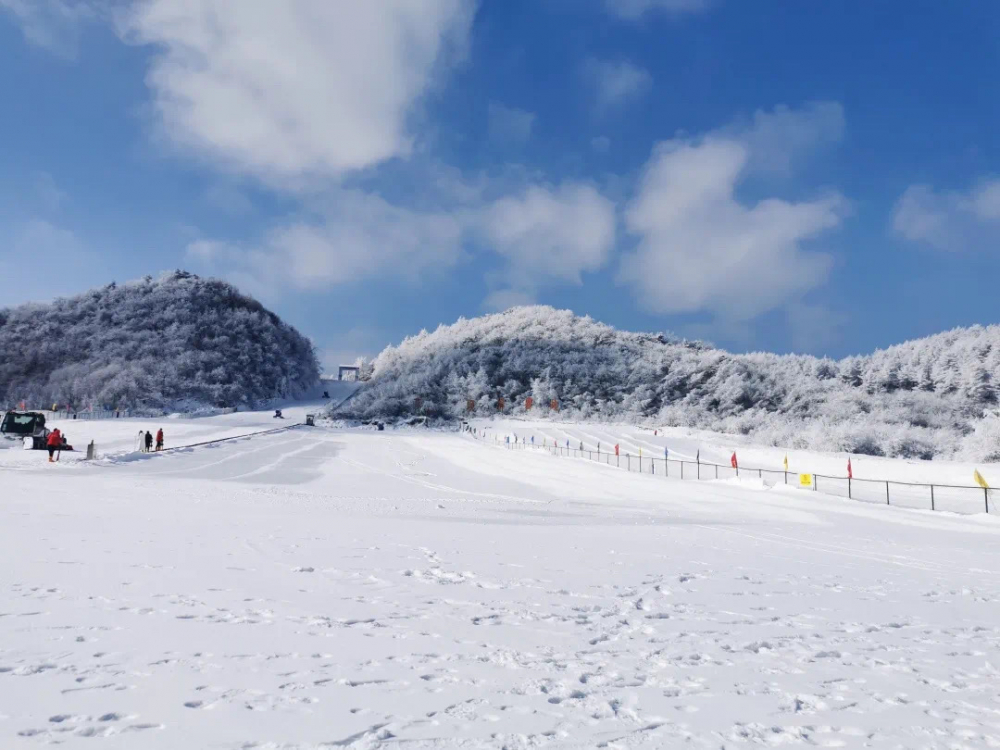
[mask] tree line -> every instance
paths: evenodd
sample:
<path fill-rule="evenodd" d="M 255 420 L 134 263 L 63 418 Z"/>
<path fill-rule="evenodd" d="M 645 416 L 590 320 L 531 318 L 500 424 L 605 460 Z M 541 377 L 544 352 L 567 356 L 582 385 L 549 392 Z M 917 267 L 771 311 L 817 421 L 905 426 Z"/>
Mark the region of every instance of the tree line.
<path fill-rule="evenodd" d="M 669 335 L 624 332 L 570 312 L 530 305 L 441 327 L 432 332 L 424 331 L 386 349 L 374 360 L 371 381 L 345 408 L 344 416 L 362 419 L 402 418 L 418 414 L 445 419 L 496 414 L 502 397 L 507 415 L 676 426 L 751 436 L 754 442 L 796 448 L 915 458 L 963 458 L 980 461 L 1000 461 L 1000 422 L 995 374 L 1000 370 L 1000 326 L 958 329 L 862 356 L 837 360 L 798 355 L 732 354 L 702 343 Z M 558 413 L 548 408 L 552 399 L 558 400 Z"/>

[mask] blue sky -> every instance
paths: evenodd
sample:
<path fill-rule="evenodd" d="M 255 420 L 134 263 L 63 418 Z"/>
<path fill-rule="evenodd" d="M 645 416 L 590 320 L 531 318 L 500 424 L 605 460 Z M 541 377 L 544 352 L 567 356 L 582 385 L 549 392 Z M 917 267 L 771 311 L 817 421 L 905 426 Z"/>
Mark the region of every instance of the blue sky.
<path fill-rule="evenodd" d="M 0 0 L 0 273 L 5 279 L 0 305 L 41 299 L 176 268 L 228 278 L 313 337 L 329 365 L 370 353 L 421 329 L 521 303 L 550 303 L 631 330 L 669 330 L 738 350 L 799 351 L 842 357 L 962 325 L 997 322 L 1000 226 L 999 8 L 990 3 L 885 2 L 791 3 L 778 0 L 404 0 L 365 4 L 347 0 L 288 0 L 282 4 L 225 0 Z"/>

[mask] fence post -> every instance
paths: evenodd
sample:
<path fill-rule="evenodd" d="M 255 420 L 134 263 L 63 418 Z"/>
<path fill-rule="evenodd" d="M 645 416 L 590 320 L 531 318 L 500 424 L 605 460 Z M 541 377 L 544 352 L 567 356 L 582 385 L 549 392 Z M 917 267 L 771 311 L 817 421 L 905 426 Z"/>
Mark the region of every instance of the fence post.
<path fill-rule="evenodd" d="M 784 482 L 787 486 L 788 480 L 788 474 L 787 469 L 784 473 Z"/>
<path fill-rule="evenodd" d="M 934 484 L 930 485 L 931 501 L 931 507 L 932 511 L 935 510 Z"/>
<path fill-rule="evenodd" d="M 718 466 L 716 463 L 715 468 L 715 478 L 717 481 L 718 477 Z"/>
<path fill-rule="evenodd" d="M 683 459 L 680 463 L 681 465 L 681 470 L 680 477 L 683 481 L 684 475 L 684 463 Z"/>
<path fill-rule="evenodd" d="M 886 489 L 887 505 L 890 505 L 889 490 L 889 481 L 886 481 Z"/>
<path fill-rule="evenodd" d="M 627 471 L 630 471 L 630 454 L 627 454 Z"/>
<path fill-rule="evenodd" d="M 758 470 L 759 476 L 759 478 L 763 479 L 762 478 L 762 470 L 760 469 Z"/>
<path fill-rule="evenodd" d="M 699 481 L 700 479 L 700 460 L 697 464 L 697 473 L 696 477 Z"/>
<path fill-rule="evenodd" d="M 818 491 L 818 475 L 814 475 L 813 477 L 813 481 L 814 491 Z"/>
<path fill-rule="evenodd" d="M 985 508 L 987 515 L 989 512 L 989 499 L 988 494 L 989 490 L 988 488 L 984 488 L 984 492 Z"/>
<path fill-rule="evenodd" d="M 851 488 L 852 478 L 848 476 L 848 487 L 849 499 L 852 499 L 852 486 Z M 933 504 L 933 487 L 932 489 L 932 506 Z"/>
<path fill-rule="evenodd" d="M 669 478 L 669 459 L 665 459 L 665 476 Z"/>
<path fill-rule="evenodd" d="M 651 459 L 651 472 L 654 476 L 655 474 L 655 460 L 657 459 L 653 458 L 655 459 Z"/>

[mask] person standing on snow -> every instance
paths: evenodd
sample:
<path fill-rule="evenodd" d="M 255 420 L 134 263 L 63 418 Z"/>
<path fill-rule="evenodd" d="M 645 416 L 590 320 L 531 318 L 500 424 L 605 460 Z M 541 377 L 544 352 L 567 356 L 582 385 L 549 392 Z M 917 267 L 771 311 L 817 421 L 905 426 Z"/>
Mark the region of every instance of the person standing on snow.
<path fill-rule="evenodd" d="M 47 439 L 47 447 L 49 455 L 48 462 L 55 462 L 53 456 L 57 450 L 61 448 L 62 440 L 62 436 L 58 428 L 55 428 L 49 435 Z"/>
<path fill-rule="evenodd" d="M 153 438 L 152 434 L 148 431 L 146 431 L 144 439 L 145 448 L 145 452 L 150 452 L 153 444 Z"/>
<path fill-rule="evenodd" d="M 163 449 L 164 441 L 164 434 L 162 428 L 159 428 L 156 437 L 156 451 L 160 451 Z"/>
<path fill-rule="evenodd" d="M 136 445 L 136 450 L 140 452 L 144 452 L 144 431 L 140 429 L 137 436 Z"/>

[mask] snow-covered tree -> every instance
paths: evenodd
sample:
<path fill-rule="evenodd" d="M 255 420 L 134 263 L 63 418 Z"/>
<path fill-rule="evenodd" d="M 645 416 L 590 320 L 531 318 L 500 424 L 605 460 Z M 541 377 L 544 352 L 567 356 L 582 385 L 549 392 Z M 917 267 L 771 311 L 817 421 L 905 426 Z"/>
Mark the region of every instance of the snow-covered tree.
<path fill-rule="evenodd" d="M 273 398 L 299 395 L 316 386 L 318 367 L 311 342 L 259 303 L 228 284 L 179 271 L 155 280 L 149 277 L 122 285 L 114 284 L 45 305 L 31 304 L 0 311 L 0 406 L 26 402 L 33 405 L 56 404 L 71 406 L 173 408 L 179 406 L 222 406 L 247 405 Z"/>
<path fill-rule="evenodd" d="M 959 457 L 977 459 L 1000 454 L 1000 446 L 987 447 L 995 431 L 980 430 L 975 441 L 964 438 L 975 431 L 985 408 L 994 408 L 998 398 L 993 374 L 1000 365 L 1000 326 L 960 329 L 840 361 L 803 356 L 756 353 L 736 355 L 664 334 L 629 333 L 550 307 L 530 305 L 425 331 L 383 351 L 374 362 L 374 375 L 363 391 L 348 403 L 348 417 L 379 418 L 410 415 L 419 396 L 426 414 L 431 403 L 439 416 L 455 417 L 465 413 L 467 400 L 475 400 L 477 415 L 494 414 L 497 397 L 506 400 L 508 414 L 522 415 L 527 396 L 534 400 L 531 418 L 546 418 L 550 398 L 559 400 L 561 418 L 630 421 L 648 424 L 675 425 L 746 434 L 768 444 L 879 455 Z"/>

